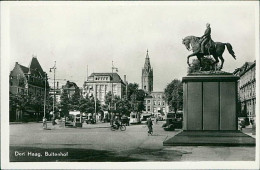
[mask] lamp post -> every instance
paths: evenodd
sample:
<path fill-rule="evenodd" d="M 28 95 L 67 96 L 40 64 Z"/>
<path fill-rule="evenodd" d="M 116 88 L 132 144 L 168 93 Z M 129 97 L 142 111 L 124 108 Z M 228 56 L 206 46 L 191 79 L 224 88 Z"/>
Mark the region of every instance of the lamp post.
<path fill-rule="evenodd" d="M 55 82 L 56 84 L 55 80 L 55 76 L 56 64 L 56 60 L 55 63 L 53 67 L 49 69 L 51 70 L 50 71 L 51 73 L 53 69 L 54 75 L 54 84 L 53 97 L 53 119 L 55 119 L 55 97 L 56 99 L 55 92 L 56 94 L 55 87 Z"/>
<path fill-rule="evenodd" d="M 114 77 L 113 74 L 114 76 L 113 72 L 115 69 L 117 73 L 118 72 L 118 68 L 114 67 L 113 62 L 112 60 L 112 102 L 114 98 L 113 89 L 113 82 L 114 78 L 113 80 Z"/>
<path fill-rule="evenodd" d="M 45 78 L 44 76 L 45 81 L 44 79 L 45 86 L 44 91 L 45 89 L 44 94 L 44 119 L 46 116 L 46 83 L 47 75 L 45 72 Z"/>
<path fill-rule="evenodd" d="M 44 73 L 45 77 L 44 75 L 44 87 L 45 85 L 44 91 L 45 89 L 44 94 L 44 111 L 43 124 L 43 128 L 46 129 L 47 129 L 46 113 L 46 85 L 47 73 Z"/>

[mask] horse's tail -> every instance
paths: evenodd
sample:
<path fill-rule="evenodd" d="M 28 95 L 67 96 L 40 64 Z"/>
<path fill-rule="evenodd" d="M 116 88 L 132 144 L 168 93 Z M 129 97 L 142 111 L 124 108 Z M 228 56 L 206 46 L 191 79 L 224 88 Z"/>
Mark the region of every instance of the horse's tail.
<path fill-rule="evenodd" d="M 232 47 L 230 43 L 225 43 L 226 46 L 229 52 L 236 61 L 236 59 L 235 52 L 234 52 Z"/>

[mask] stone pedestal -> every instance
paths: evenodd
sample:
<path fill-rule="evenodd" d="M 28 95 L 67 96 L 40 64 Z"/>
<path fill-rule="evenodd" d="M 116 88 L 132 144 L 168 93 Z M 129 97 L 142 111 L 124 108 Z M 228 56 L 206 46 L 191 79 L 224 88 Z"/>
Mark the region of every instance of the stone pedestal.
<path fill-rule="evenodd" d="M 238 130 L 236 109 L 237 107 L 237 83 L 238 77 L 231 75 L 194 75 L 190 76 L 183 77 L 183 93 L 184 102 L 183 108 L 184 120 L 183 124 L 184 124 L 183 130 Z"/>
<path fill-rule="evenodd" d="M 245 134 L 238 130 L 237 107 L 237 83 L 238 77 L 234 76 L 231 74 L 206 74 L 190 75 L 183 78 L 183 131 L 171 138 L 163 142 L 164 146 L 197 146 L 201 145 L 220 146 L 255 146 L 255 139 Z"/>

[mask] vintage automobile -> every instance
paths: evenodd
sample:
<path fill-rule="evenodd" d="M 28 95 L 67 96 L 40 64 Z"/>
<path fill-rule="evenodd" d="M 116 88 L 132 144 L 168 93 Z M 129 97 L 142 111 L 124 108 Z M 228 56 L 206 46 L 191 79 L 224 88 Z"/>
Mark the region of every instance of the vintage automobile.
<path fill-rule="evenodd" d="M 182 114 L 178 113 L 177 114 L 173 113 L 169 113 L 167 114 L 166 123 L 165 123 L 161 126 L 163 127 L 165 131 L 174 131 L 176 129 L 182 129 L 183 123 Z"/>
<path fill-rule="evenodd" d="M 176 129 L 181 129 L 182 127 L 182 120 L 174 118 L 168 118 L 166 119 L 166 123 L 164 123 L 162 127 L 163 127 L 165 131 L 174 131 Z"/>

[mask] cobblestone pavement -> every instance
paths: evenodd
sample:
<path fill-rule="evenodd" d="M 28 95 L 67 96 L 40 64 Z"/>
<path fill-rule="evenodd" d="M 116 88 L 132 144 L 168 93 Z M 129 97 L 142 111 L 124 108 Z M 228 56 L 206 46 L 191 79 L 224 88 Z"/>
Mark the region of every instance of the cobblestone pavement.
<path fill-rule="evenodd" d="M 126 131 L 111 131 L 109 123 L 85 124 L 84 123 L 83 128 L 65 128 L 58 125 L 53 126 L 48 122 L 48 130 L 42 130 L 42 123 L 10 124 L 10 161 L 79 161 L 94 162 L 107 161 L 111 162 L 144 161 L 234 161 L 253 161 L 255 158 L 255 147 L 210 147 L 204 146 L 166 147 L 162 145 L 163 141 L 181 131 L 180 130 L 172 131 L 164 131 L 161 127 L 164 122 L 157 122 L 159 123 L 154 125 L 154 132 L 153 136 L 147 136 L 147 128 L 144 124 L 127 126 Z M 61 153 L 66 154 L 68 151 L 68 155 L 62 156 L 45 156 L 45 152 L 50 153 Z M 28 156 L 28 152 L 39 153 L 43 156 Z M 15 156 L 16 152 L 25 153 L 25 156 Z"/>

